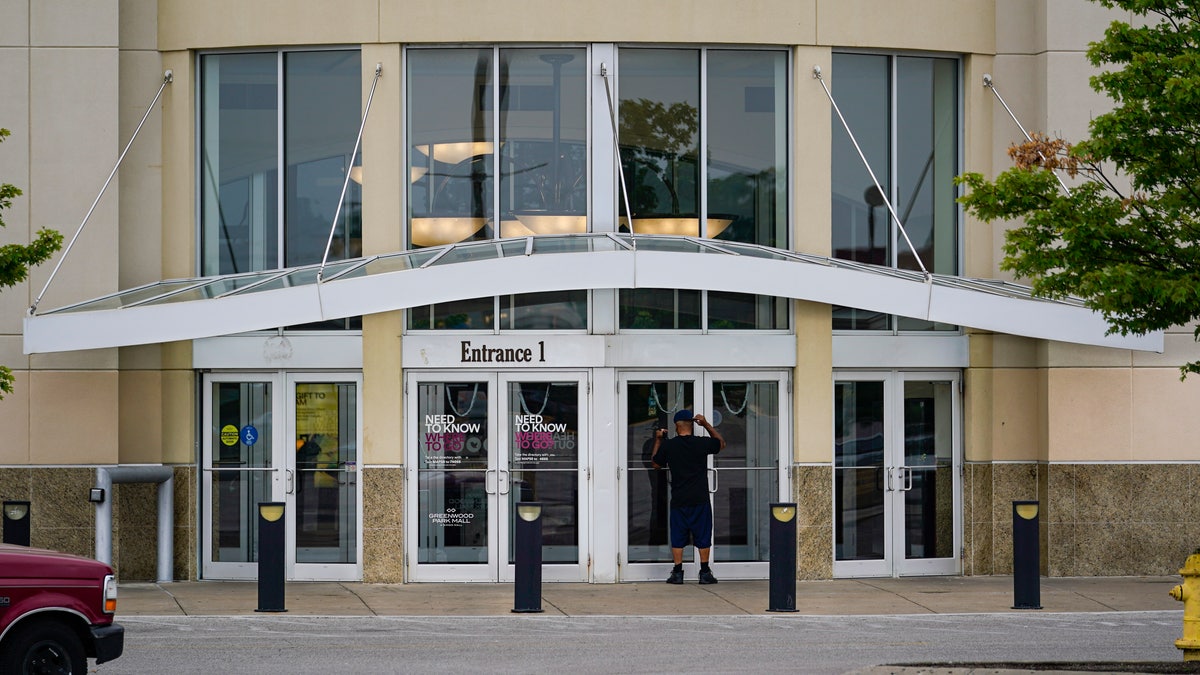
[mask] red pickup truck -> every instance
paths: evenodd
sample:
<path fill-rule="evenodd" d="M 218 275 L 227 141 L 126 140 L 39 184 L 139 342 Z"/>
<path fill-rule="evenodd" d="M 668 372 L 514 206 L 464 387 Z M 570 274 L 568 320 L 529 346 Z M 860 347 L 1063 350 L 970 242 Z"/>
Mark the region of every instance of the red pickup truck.
<path fill-rule="evenodd" d="M 95 560 L 46 550 L 0 543 L 0 673 L 61 673 L 82 674 L 87 672 L 89 656 L 98 664 L 116 659 L 123 652 L 124 628 L 114 622 L 117 594 L 117 585 L 111 567 Z"/>

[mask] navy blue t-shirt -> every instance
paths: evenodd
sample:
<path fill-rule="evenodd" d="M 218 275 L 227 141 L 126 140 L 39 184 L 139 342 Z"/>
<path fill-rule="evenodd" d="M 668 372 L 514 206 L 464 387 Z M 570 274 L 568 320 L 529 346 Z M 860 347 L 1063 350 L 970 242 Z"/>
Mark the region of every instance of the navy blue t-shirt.
<path fill-rule="evenodd" d="M 701 437 L 693 435 L 683 435 L 663 440 L 652 461 L 659 466 L 670 469 L 671 495 L 670 504 L 672 508 L 707 504 L 709 499 L 707 475 L 707 456 L 718 454 L 721 448 L 718 440 L 711 437 Z"/>

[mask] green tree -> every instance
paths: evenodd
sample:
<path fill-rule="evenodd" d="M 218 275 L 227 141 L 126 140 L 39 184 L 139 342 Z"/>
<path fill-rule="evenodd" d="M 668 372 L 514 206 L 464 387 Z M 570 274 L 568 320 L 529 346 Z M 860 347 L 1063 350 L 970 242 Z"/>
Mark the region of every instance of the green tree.
<path fill-rule="evenodd" d="M 1101 40 L 1090 44 L 1087 58 L 1101 73 L 1090 78 L 1092 88 L 1114 100 L 1114 108 L 1090 122 L 1090 137 L 1075 144 L 1035 134 L 1033 141 L 1009 149 L 1015 165 L 990 181 L 972 172 L 957 179 L 970 190 L 961 200 L 968 211 L 985 221 L 1022 219 L 1022 223 L 1007 232 L 1001 268 L 1029 280 L 1036 294 L 1048 297 L 1078 296 L 1106 317 L 1113 333 L 1138 334 L 1194 323 L 1200 314 L 1200 0 L 1092 0 L 1108 8 L 1121 8 L 1142 19 L 1137 27 L 1120 21 L 1112 23 Z M 1075 179 L 1068 192 L 1058 181 L 1055 171 Z M 1181 373 L 1200 372 L 1200 361 L 1184 365 Z"/>
<path fill-rule="evenodd" d="M 14 286 L 27 278 L 28 269 L 49 259 L 62 245 L 62 235 L 56 231 L 44 228 L 39 230 L 33 242 L 28 245 L 10 244 L 0 246 L 0 289 Z M 10 184 L 0 182 L 0 228 L 5 226 L 2 216 L 3 210 L 10 207 L 14 198 L 22 194 L 21 190 Z M 0 365 L 0 398 L 12 391 L 13 377 L 10 368 Z M 0 127 L 0 142 L 10 135 L 10 130 Z"/>

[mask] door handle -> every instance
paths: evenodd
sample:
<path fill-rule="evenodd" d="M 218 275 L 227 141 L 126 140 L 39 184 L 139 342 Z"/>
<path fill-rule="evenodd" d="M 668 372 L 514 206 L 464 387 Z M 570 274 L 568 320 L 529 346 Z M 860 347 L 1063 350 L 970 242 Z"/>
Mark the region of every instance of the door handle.
<path fill-rule="evenodd" d="M 490 469 L 485 471 L 485 494 L 496 494 L 496 483 L 497 477 L 495 476 L 496 470 Z"/>
<path fill-rule="evenodd" d="M 911 467 L 905 467 L 904 470 L 906 473 L 906 480 L 904 489 L 906 492 L 911 490 L 913 488 L 914 472 Z"/>
<path fill-rule="evenodd" d="M 294 476 L 294 471 L 290 469 L 286 469 L 286 494 L 294 494 L 295 481 Z"/>
<path fill-rule="evenodd" d="M 883 472 L 885 479 L 885 491 L 888 492 L 894 491 L 892 483 L 892 467 L 883 467 Z"/>
<path fill-rule="evenodd" d="M 501 495 L 505 495 L 509 494 L 510 488 L 510 475 L 508 470 L 498 470 L 498 473 L 503 475 L 498 477 L 499 491 Z"/>
<path fill-rule="evenodd" d="M 714 495 L 718 489 L 718 476 L 716 468 L 708 468 L 707 470 L 709 473 L 709 484 L 710 482 L 709 493 Z"/>

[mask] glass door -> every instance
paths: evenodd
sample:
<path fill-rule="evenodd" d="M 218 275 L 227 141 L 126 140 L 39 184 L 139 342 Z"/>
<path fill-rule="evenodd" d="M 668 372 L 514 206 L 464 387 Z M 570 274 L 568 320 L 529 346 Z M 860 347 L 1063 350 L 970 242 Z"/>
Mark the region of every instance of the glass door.
<path fill-rule="evenodd" d="M 508 492 L 504 507 L 505 553 L 501 580 L 512 581 L 515 572 L 514 539 L 515 505 L 519 502 L 538 502 L 542 503 L 543 579 L 547 581 L 586 581 L 588 577 L 587 547 L 589 523 L 587 491 L 586 422 L 586 382 L 583 375 L 559 373 L 524 373 L 501 376 L 504 398 L 502 481 L 507 482 Z"/>
<path fill-rule="evenodd" d="M 726 440 L 726 448 L 709 459 L 709 490 L 712 502 L 714 527 L 711 560 L 717 579 L 764 578 L 768 575 L 768 504 L 788 496 L 787 455 L 786 375 L 782 373 L 731 372 L 727 373 L 633 373 L 621 376 L 621 425 L 625 430 L 621 488 L 621 580 L 665 580 L 673 560 L 669 537 L 669 471 L 653 468 L 650 461 L 655 428 L 666 428 L 674 435 L 673 415 L 681 408 L 704 414 Z M 699 568 L 699 556 L 692 545 L 684 549 L 685 579 L 694 580 Z M 697 426 L 696 434 L 706 434 Z"/>
<path fill-rule="evenodd" d="M 495 576 L 496 521 L 494 499 L 501 489 L 490 423 L 496 416 L 493 378 L 476 376 L 471 379 L 420 379 L 408 388 L 410 413 L 407 417 L 415 435 L 410 437 L 409 450 L 408 528 L 409 571 L 413 580 L 444 581 L 487 580 Z"/>
<path fill-rule="evenodd" d="M 252 580 L 258 577 L 258 505 L 263 502 L 284 502 L 286 523 L 286 577 L 293 580 L 361 580 L 361 518 L 358 452 L 361 423 L 358 400 L 361 378 L 357 373 L 308 375 L 277 373 L 249 374 L 206 374 L 203 407 L 208 426 L 202 461 L 204 508 L 202 570 L 203 578 Z M 273 416 L 281 410 L 284 415 L 282 423 Z"/>
<path fill-rule="evenodd" d="M 205 378 L 203 419 L 207 421 L 203 450 L 202 481 L 203 502 L 206 506 L 202 534 L 202 574 L 204 578 L 257 580 L 258 540 L 257 523 L 258 503 L 281 501 L 282 483 L 279 459 L 275 452 L 276 443 L 273 413 L 278 406 L 275 397 L 278 387 L 271 375 L 212 375 Z"/>
<path fill-rule="evenodd" d="M 652 467 L 651 457 L 656 429 L 667 429 L 673 434 L 673 414 L 682 409 L 697 410 L 697 391 L 701 389 L 700 374 L 676 373 L 640 373 L 621 376 L 620 428 L 625 430 L 621 490 L 624 494 L 621 500 L 620 536 L 623 543 L 620 559 L 620 577 L 622 581 L 656 580 L 665 579 L 671 568 L 672 554 L 669 537 L 669 473 Z M 694 547 L 689 546 L 684 549 L 685 567 L 689 578 L 695 578 L 698 568 Z"/>
<path fill-rule="evenodd" d="M 769 548 L 769 503 L 790 500 L 790 495 L 784 439 L 790 436 L 785 426 L 789 417 L 782 408 L 786 382 L 783 375 L 756 373 L 719 373 L 705 375 L 705 390 L 709 395 L 708 416 L 726 441 L 726 448 L 713 458 L 710 482 L 714 515 L 713 564 L 718 578 L 764 578 L 768 576 Z"/>
<path fill-rule="evenodd" d="M 959 374 L 955 373 L 838 374 L 834 388 L 835 404 L 834 492 L 835 504 L 835 576 L 883 576 L 956 574 L 960 572 L 961 528 L 961 478 Z"/>
<path fill-rule="evenodd" d="M 337 580 L 361 578 L 360 538 L 361 512 L 359 506 L 358 437 L 361 424 L 358 394 L 361 378 L 356 375 L 336 377 L 321 373 L 320 379 L 296 375 L 288 376 L 290 440 L 286 472 L 286 512 L 292 555 L 289 559 L 292 578 L 307 580 Z"/>
<path fill-rule="evenodd" d="M 514 577 L 513 525 L 516 502 L 537 501 L 543 504 L 543 579 L 581 581 L 588 579 L 587 530 L 586 375 L 581 373 L 536 373 L 457 375 L 410 374 L 409 419 L 415 421 L 407 455 L 409 467 L 408 511 L 417 522 L 409 521 L 407 547 L 410 578 L 416 581 L 508 581 Z"/>

